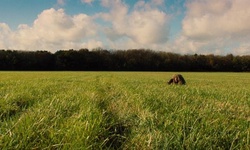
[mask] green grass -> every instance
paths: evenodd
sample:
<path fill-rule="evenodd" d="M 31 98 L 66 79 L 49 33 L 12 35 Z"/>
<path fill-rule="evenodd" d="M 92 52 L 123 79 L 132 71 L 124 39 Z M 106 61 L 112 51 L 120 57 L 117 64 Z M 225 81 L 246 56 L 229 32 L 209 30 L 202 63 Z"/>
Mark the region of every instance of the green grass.
<path fill-rule="evenodd" d="M 182 73 L 187 82 L 186 86 L 168 85 L 166 83 L 174 73 L 152 72 L 0 72 L 0 149 L 141 149 L 151 150 L 160 149 L 245 149 L 250 149 L 250 73 Z"/>

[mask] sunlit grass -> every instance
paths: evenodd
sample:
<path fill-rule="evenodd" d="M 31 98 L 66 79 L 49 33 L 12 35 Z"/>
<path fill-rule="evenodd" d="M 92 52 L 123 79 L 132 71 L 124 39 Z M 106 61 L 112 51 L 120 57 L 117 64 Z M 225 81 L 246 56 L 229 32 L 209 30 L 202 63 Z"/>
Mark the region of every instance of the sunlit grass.
<path fill-rule="evenodd" d="M 7 149 L 250 149 L 250 73 L 182 73 L 187 83 L 185 86 L 167 85 L 166 82 L 175 73 L 153 72 L 0 72 L 0 148 Z"/>

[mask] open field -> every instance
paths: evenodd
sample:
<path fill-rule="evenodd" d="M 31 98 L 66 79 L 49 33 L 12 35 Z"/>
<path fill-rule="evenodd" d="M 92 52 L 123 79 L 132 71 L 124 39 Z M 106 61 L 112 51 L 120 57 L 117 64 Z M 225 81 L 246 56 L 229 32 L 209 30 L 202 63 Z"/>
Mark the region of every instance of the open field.
<path fill-rule="evenodd" d="M 250 73 L 182 73 L 187 82 L 186 86 L 167 85 L 166 83 L 174 73 L 154 72 L 0 72 L 0 149 L 141 149 L 217 149 L 250 149 Z"/>

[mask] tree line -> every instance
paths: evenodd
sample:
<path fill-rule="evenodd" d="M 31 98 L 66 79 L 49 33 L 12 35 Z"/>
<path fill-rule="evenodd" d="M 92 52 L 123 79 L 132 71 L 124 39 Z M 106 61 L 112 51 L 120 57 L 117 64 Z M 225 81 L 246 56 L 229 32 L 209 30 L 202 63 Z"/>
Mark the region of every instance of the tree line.
<path fill-rule="evenodd" d="M 235 56 L 231 54 L 224 56 L 210 54 L 210 55 L 201 55 L 196 54 L 192 55 L 183 55 L 174 53 L 142 49 L 120 50 L 105 50 L 100 48 L 89 51 L 91 50 L 86 49 L 74 50 L 60 50 L 54 53 L 46 51 L 29 51 L 7 50 L 0 50 L 0 70 L 12 71 L 13 70 L 36 71 L 106 71 L 202 71 L 249 72 L 250 70 L 250 55 L 242 56 Z"/>

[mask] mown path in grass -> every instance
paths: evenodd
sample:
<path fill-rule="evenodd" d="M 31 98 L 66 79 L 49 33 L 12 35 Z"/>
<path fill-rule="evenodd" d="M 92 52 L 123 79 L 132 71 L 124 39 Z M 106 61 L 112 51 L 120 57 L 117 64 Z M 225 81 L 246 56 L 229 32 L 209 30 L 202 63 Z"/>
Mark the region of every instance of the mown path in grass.
<path fill-rule="evenodd" d="M 0 148 L 7 149 L 250 149 L 250 73 L 190 73 L 186 72 L 182 73 L 187 83 L 185 86 L 167 85 L 166 83 L 174 73 L 169 72 L 58 72 L 0 72 Z"/>

